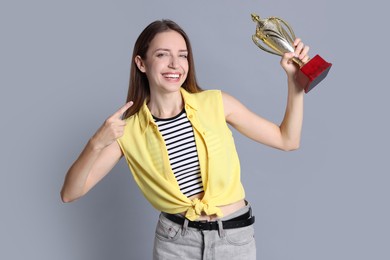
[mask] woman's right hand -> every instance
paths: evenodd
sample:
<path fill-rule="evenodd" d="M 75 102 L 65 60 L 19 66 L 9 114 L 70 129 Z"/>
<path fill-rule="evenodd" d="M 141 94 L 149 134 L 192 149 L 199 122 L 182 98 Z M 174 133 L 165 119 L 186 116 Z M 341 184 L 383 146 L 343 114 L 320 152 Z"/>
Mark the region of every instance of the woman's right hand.
<path fill-rule="evenodd" d="M 126 123 L 122 118 L 122 115 L 133 105 L 133 101 L 129 101 L 112 115 L 106 119 L 102 126 L 98 129 L 91 139 L 91 143 L 93 144 L 94 149 L 101 150 L 113 143 L 116 139 L 120 138 L 123 134 Z"/>
<path fill-rule="evenodd" d="M 119 145 L 114 143 L 119 138 L 123 135 L 126 122 L 122 118 L 123 113 L 134 104 L 130 101 L 123 106 L 106 120 L 91 138 L 79 156 L 67 172 L 61 192 L 61 198 L 63 202 L 71 202 L 81 197 L 85 194 L 105 176 L 115 165 L 120 159 L 122 154 Z"/>

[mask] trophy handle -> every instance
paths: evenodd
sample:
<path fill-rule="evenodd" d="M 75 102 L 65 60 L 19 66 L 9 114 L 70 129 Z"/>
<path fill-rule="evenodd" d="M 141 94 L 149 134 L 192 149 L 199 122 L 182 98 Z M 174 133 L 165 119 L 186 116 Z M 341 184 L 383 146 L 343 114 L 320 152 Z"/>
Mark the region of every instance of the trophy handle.
<path fill-rule="evenodd" d="M 282 25 L 279 23 L 277 23 L 277 24 L 279 31 L 287 41 L 289 41 L 292 46 L 293 44 L 293 43 L 296 38 L 295 34 L 292 28 L 287 22 L 280 18 L 275 17 L 271 17 L 271 19 L 274 19 L 282 23 L 284 25 Z M 294 62 L 301 68 L 304 64 L 301 60 L 295 57 L 293 57 L 292 60 Z M 288 30 L 288 32 L 284 29 L 287 28 Z"/>
<path fill-rule="evenodd" d="M 262 50 L 275 55 L 281 56 L 281 54 L 277 52 L 272 50 L 273 49 L 268 49 L 264 47 L 264 46 L 259 43 L 259 41 L 264 42 L 264 40 L 262 39 L 260 39 L 256 36 L 258 35 L 253 35 L 252 38 L 253 42 L 261 49 L 262 49 Z"/>
<path fill-rule="evenodd" d="M 292 28 L 287 22 L 280 18 L 274 17 L 269 18 L 272 19 L 279 21 L 276 23 L 280 33 L 283 35 L 284 39 L 287 39 L 290 44 L 292 45 L 296 37 L 294 32 Z M 288 30 L 288 32 L 284 29 L 287 28 Z M 283 25 L 280 24 L 282 23 Z"/>

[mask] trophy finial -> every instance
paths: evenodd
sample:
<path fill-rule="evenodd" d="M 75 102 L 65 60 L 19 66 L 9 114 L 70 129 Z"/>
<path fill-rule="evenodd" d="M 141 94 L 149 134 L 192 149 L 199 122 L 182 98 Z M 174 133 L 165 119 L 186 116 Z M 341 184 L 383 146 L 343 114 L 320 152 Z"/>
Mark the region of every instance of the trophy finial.
<path fill-rule="evenodd" d="M 251 16 L 252 16 L 252 20 L 255 22 L 259 22 L 260 21 L 260 17 L 256 14 L 252 13 Z"/>

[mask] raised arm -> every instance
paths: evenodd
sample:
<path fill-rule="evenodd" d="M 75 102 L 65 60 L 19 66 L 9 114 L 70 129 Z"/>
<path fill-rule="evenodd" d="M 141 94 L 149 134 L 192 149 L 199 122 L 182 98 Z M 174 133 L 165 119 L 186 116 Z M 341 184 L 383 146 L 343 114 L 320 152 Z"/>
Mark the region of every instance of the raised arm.
<path fill-rule="evenodd" d="M 110 116 L 90 139 L 77 159 L 70 168 L 67 173 L 64 182 L 61 192 L 61 198 L 63 202 L 71 202 L 83 196 L 107 174 L 116 164 L 122 156 L 122 152 L 116 140 L 123 135 L 125 125 L 125 121 L 121 119 L 122 114 L 132 105 L 132 102 L 128 102 L 111 116 Z"/>
<path fill-rule="evenodd" d="M 304 91 L 303 86 L 300 86 L 295 79 L 298 68 L 291 60 L 294 55 L 299 58 L 305 63 L 309 59 L 308 55 L 309 47 L 304 45 L 298 38 L 294 43 L 295 47 L 295 53 L 286 53 L 282 58 L 280 63 L 287 75 L 288 90 L 287 103 L 284 117 L 280 125 L 278 125 L 259 116 L 248 109 L 235 98 L 223 92 L 223 99 L 225 110 L 226 121 L 244 135 L 256 141 L 275 148 L 287 151 L 299 149 L 303 117 L 303 101 Z"/>

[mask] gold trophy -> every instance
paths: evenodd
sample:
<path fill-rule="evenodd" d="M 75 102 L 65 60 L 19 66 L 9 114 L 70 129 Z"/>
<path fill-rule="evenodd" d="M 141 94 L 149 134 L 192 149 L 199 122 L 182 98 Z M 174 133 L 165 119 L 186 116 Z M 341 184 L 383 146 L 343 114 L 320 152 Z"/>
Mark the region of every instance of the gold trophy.
<path fill-rule="evenodd" d="M 262 19 L 256 14 L 251 14 L 253 21 L 256 22 L 256 32 L 252 37 L 255 44 L 261 49 L 272 54 L 280 56 L 287 52 L 294 52 L 293 43 L 295 39 L 295 35 L 292 29 L 287 22 L 277 17 L 273 17 Z M 324 60 L 318 55 L 317 55 L 305 63 L 297 58 L 292 59 L 300 68 L 297 78 L 298 82 L 304 86 L 305 93 L 307 93 L 326 77 L 332 65 Z"/>

